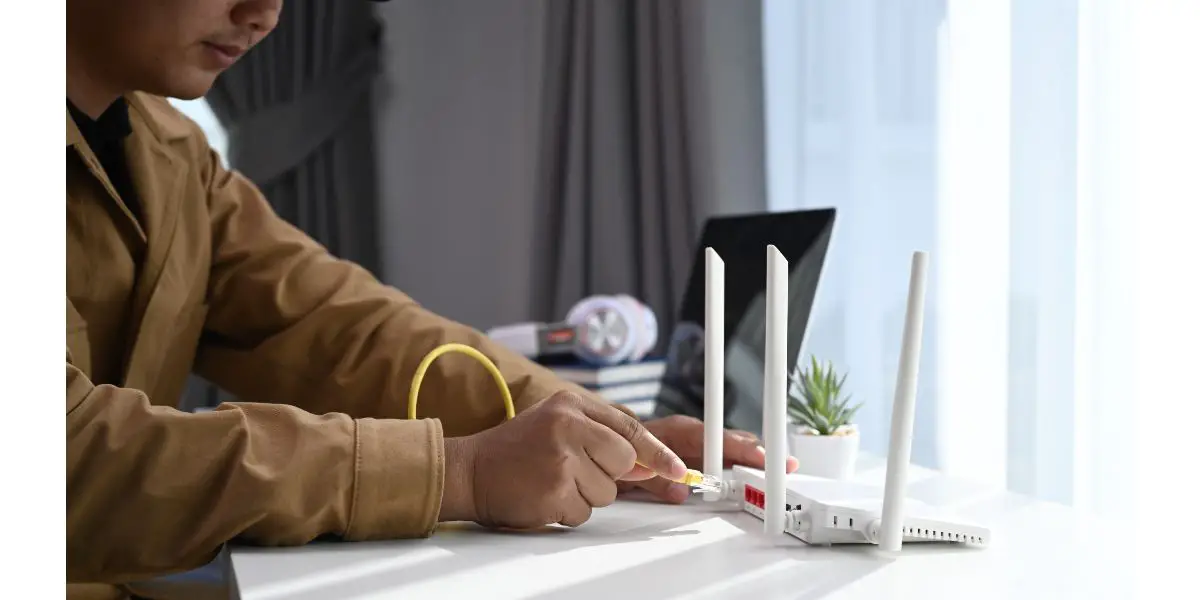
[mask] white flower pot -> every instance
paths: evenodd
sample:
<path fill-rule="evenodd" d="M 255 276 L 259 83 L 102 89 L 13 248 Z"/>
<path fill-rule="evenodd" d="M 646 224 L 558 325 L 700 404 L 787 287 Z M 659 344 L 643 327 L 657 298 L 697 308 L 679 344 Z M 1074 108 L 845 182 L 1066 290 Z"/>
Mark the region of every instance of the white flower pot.
<path fill-rule="evenodd" d="M 806 427 L 791 425 L 789 432 L 789 444 L 790 452 L 798 461 L 798 473 L 825 478 L 843 480 L 853 477 L 861 439 L 856 427 L 852 425 L 841 428 L 837 434 L 828 436 L 818 435 L 812 430 Z"/>

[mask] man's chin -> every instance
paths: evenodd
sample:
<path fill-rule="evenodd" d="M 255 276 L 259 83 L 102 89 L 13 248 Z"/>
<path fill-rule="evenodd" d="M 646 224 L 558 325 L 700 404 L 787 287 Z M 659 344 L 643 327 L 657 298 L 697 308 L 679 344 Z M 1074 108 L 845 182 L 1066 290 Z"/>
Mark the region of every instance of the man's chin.
<path fill-rule="evenodd" d="M 216 74 L 198 73 L 190 77 L 175 79 L 164 84 L 153 90 L 144 90 L 155 95 L 185 100 L 195 100 L 203 97 L 211 90 L 216 78 Z"/>

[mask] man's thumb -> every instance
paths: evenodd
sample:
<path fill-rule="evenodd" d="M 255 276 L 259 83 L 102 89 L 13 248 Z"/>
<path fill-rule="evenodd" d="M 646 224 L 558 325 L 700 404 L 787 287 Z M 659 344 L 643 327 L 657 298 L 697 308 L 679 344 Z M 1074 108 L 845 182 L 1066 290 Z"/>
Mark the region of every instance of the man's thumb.
<path fill-rule="evenodd" d="M 658 477 L 657 473 L 650 469 L 640 464 L 635 464 L 633 469 L 619 478 L 620 481 L 639 482 Z"/>
<path fill-rule="evenodd" d="M 657 477 L 637 483 L 639 486 L 645 489 L 664 501 L 677 504 L 683 503 L 687 498 L 690 492 L 688 486 L 679 483 L 673 482 L 661 477 Z"/>

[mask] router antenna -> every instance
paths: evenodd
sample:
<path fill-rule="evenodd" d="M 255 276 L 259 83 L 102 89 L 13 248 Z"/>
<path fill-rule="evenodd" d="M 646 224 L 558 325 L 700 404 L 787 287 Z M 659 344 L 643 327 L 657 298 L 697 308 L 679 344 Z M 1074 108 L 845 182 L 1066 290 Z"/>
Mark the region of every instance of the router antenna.
<path fill-rule="evenodd" d="M 788 262 L 774 245 L 769 245 L 767 253 L 766 315 L 763 394 L 764 412 L 764 434 L 766 446 L 765 483 L 765 533 L 770 534 L 783 534 L 785 527 L 787 435 L 786 420 L 786 393 L 787 367 L 786 363 L 787 329 Z"/>
<path fill-rule="evenodd" d="M 704 473 L 719 480 L 723 479 L 724 389 L 724 309 L 725 289 L 724 262 L 715 250 L 709 246 L 705 253 L 704 391 Z M 704 492 L 704 499 L 709 502 L 721 500 L 721 492 Z"/>
<path fill-rule="evenodd" d="M 906 314 L 892 416 L 883 505 L 880 523 L 879 546 L 886 552 L 899 552 L 903 538 L 904 503 L 907 481 L 907 470 L 911 456 L 912 434 L 915 411 L 916 393 L 922 337 L 928 253 L 918 251 L 913 253 Z"/>

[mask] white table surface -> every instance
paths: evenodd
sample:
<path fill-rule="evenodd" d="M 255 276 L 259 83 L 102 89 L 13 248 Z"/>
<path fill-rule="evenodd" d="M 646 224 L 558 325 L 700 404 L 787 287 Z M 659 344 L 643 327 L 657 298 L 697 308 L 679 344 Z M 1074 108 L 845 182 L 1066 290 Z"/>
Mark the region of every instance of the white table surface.
<path fill-rule="evenodd" d="M 810 547 L 791 537 L 764 537 L 761 521 L 739 511 L 733 503 L 709 505 L 696 496 L 683 506 L 659 504 L 647 499 L 626 499 L 594 512 L 591 520 L 578 529 L 550 528 L 536 532 L 496 532 L 470 524 L 446 524 L 428 539 L 364 543 L 319 543 L 293 549 L 234 547 L 230 556 L 241 600 L 476 598 L 489 600 L 561 598 L 614 600 L 620 598 L 884 599 L 889 598 L 1133 598 L 1132 552 L 1111 525 L 1068 508 L 953 480 L 915 467 L 910 472 L 909 496 L 979 521 L 992 529 L 992 544 L 983 550 L 949 545 L 907 544 L 898 559 L 879 556 L 871 546 Z M 883 461 L 865 457 L 856 480 L 883 485 Z"/>

